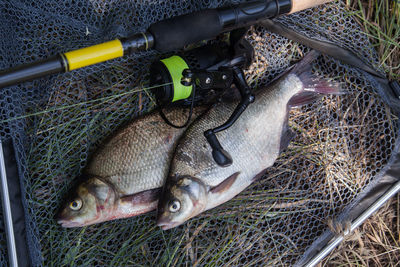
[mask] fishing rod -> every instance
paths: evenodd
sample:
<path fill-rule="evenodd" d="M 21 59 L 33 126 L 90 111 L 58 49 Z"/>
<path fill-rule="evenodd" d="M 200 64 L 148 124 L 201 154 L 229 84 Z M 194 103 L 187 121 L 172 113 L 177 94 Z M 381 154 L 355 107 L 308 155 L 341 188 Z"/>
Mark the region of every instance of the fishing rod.
<path fill-rule="evenodd" d="M 167 124 L 179 128 L 186 127 L 190 120 L 194 105 L 214 103 L 218 101 L 224 93 L 233 85 L 238 89 L 241 99 L 237 106 L 225 123 L 212 129 L 208 129 L 204 134 L 212 150 L 213 158 L 218 165 L 226 167 L 232 164 L 232 158 L 228 152 L 224 150 L 217 138 L 216 134 L 227 129 L 233 125 L 250 104 L 254 102 L 255 98 L 246 80 L 242 69 L 249 66 L 253 58 L 253 48 L 243 37 L 248 27 L 263 20 L 273 18 L 283 14 L 289 14 L 328 2 L 333 0 L 266 0 L 262 1 L 251 1 L 234 6 L 203 10 L 196 12 L 171 18 L 154 23 L 146 31 L 131 36 L 60 54 L 43 60 L 20 66 L 0 72 L 0 88 L 16 84 L 52 74 L 67 72 L 137 52 L 153 49 L 163 53 L 180 49 L 188 45 L 204 40 L 211 39 L 222 33 L 230 32 L 230 45 L 227 50 L 219 46 L 208 45 L 194 49 L 181 55 L 177 55 L 154 62 L 150 68 L 150 84 L 157 89 L 152 90 L 155 95 L 161 116 Z M 185 124 L 179 126 L 172 123 L 163 113 L 163 106 L 176 105 L 190 106 L 188 118 Z M 162 86 L 159 84 L 171 84 Z"/>
<path fill-rule="evenodd" d="M 117 39 L 92 46 L 71 51 L 50 57 L 50 58 L 4 70 L 0 72 L 0 88 L 6 87 L 52 74 L 68 72 L 77 69 L 134 53 L 135 52 L 153 49 L 164 53 L 183 48 L 184 46 L 204 40 L 210 39 L 220 34 L 252 25 L 263 19 L 273 18 L 283 14 L 289 14 L 328 2 L 333 0 L 266 0 L 264 1 L 252 1 L 233 6 L 213 9 L 208 9 L 159 21 L 151 25 L 146 31 L 124 38 Z"/>

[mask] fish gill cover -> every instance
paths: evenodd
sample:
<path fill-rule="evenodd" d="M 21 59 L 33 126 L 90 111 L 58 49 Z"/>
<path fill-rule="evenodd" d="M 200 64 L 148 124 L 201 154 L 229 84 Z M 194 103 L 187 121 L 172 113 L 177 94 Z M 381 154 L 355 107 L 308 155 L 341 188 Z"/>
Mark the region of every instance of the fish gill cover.
<path fill-rule="evenodd" d="M 347 92 L 344 96 L 327 96 L 319 101 L 290 111 L 289 124 L 297 134 L 292 143 L 263 178 L 230 201 L 197 217 L 174 229 L 165 232 L 155 225 L 155 213 L 74 229 L 65 229 L 56 224 L 54 216 L 65 194 L 87 163 L 88 158 L 102 140 L 125 122 L 154 108 L 154 98 L 147 89 L 149 64 L 160 56 L 152 50 L 71 72 L 0 90 L 1 138 L 12 137 L 16 145 L 27 227 L 27 240 L 33 265 L 37 266 L 88 265 L 92 266 L 135 265 L 203 265 L 209 263 L 216 265 L 268 264 L 273 265 L 295 264 L 317 238 L 329 229 L 327 223 L 356 201 L 365 188 L 379 179 L 380 172 L 389 160 L 396 143 L 398 128 L 398 117 L 381 99 L 379 89 L 362 73 L 326 56 L 320 56 L 314 68 L 320 75 L 340 83 Z M 152 22 L 201 9 L 226 5 L 232 1 L 105 1 L 101 0 L 81 1 L 46 1 L 2 0 L 0 4 L 0 60 L 2 69 L 46 57 L 57 53 L 91 45 L 145 30 Z M 284 24 L 314 38 L 331 41 L 352 51 L 366 61 L 377 67 L 376 56 L 367 39 L 354 19 L 346 13 L 343 3 L 337 2 L 278 19 Z M 245 38 L 253 44 L 256 52 L 254 62 L 245 72 L 248 80 L 253 88 L 260 88 L 301 58 L 310 49 L 256 26 L 250 29 Z M 3 231 L 0 240 L 1 265 L 6 262 L 5 236 Z"/>

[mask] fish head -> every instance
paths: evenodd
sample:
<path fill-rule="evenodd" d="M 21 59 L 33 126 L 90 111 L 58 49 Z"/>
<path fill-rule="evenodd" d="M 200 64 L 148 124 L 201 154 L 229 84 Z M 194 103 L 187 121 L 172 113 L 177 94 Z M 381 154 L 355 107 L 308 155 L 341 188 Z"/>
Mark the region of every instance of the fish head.
<path fill-rule="evenodd" d="M 161 227 L 165 230 L 175 227 L 204 211 L 207 201 L 207 187 L 200 179 L 190 176 L 186 176 L 177 180 L 173 179 L 168 179 L 175 181 L 165 186 L 164 191 L 158 205 L 157 218 L 157 225 Z"/>
<path fill-rule="evenodd" d="M 92 177 L 88 177 L 81 183 L 71 189 L 66 200 L 62 206 L 61 209 L 57 215 L 57 221 L 61 226 L 69 228 L 72 227 L 80 227 L 105 221 L 112 215 L 114 209 L 116 198 L 116 193 L 113 187 L 104 181 L 94 176 Z"/>

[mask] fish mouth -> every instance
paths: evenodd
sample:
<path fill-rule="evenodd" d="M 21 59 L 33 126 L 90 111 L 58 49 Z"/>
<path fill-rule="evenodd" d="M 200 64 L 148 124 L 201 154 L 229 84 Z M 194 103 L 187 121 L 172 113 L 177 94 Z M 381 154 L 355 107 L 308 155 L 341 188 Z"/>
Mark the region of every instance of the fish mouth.
<path fill-rule="evenodd" d="M 71 217 L 66 214 L 64 210 L 60 210 L 55 216 L 55 218 L 54 218 L 57 222 L 59 224 L 63 227 L 68 228 L 83 226 L 81 224 L 71 219 Z"/>
<path fill-rule="evenodd" d="M 162 229 L 163 230 L 167 230 L 175 227 L 181 224 L 181 223 L 169 221 L 165 220 L 167 219 L 160 218 L 157 222 L 157 226 L 161 227 Z"/>
<path fill-rule="evenodd" d="M 162 230 L 167 230 L 175 227 L 176 225 L 172 223 L 157 223 L 157 225 L 161 227 Z"/>
<path fill-rule="evenodd" d="M 78 227 L 83 226 L 80 223 L 68 220 L 62 219 L 58 219 L 57 222 L 59 224 L 63 227 L 68 228 Z"/>

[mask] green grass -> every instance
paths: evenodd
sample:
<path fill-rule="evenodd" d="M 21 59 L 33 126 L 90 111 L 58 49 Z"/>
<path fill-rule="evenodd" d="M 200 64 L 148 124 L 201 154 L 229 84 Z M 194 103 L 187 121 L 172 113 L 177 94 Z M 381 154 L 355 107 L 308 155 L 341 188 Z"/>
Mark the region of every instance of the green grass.
<path fill-rule="evenodd" d="M 368 36 L 378 54 L 381 66 L 390 78 L 396 79 L 400 79 L 400 2 L 395 0 L 380 1 L 368 0 L 346 0 L 347 5 L 351 11 L 350 13 L 357 19 L 359 24 L 363 26 L 363 30 Z"/>

